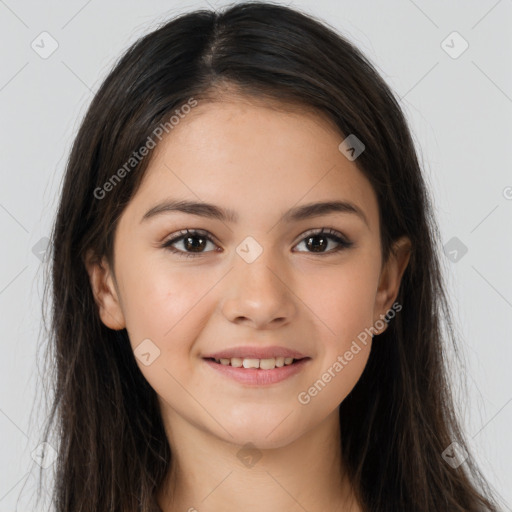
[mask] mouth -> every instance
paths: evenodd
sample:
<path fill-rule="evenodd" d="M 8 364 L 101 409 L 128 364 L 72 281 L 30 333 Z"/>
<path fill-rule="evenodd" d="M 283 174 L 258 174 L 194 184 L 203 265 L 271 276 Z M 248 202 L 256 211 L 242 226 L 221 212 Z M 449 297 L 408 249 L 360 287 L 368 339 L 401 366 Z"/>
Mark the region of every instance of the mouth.
<path fill-rule="evenodd" d="M 299 361 L 310 358 L 277 357 L 257 359 L 259 358 L 241 358 L 237 357 L 229 358 L 212 358 L 205 358 L 205 359 L 225 366 L 230 366 L 234 368 L 252 369 L 271 370 L 295 364 Z"/>
<path fill-rule="evenodd" d="M 301 372 L 311 359 L 310 357 L 295 358 L 278 356 L 280 357 L 262 359 L 233 357 L 234 358 L 221 358 L 207 357 L 203 359 L 207 366 L 214 370 L 216 374 L 250 387 L 255 386 L 266 386 L 279 383 Z"/>

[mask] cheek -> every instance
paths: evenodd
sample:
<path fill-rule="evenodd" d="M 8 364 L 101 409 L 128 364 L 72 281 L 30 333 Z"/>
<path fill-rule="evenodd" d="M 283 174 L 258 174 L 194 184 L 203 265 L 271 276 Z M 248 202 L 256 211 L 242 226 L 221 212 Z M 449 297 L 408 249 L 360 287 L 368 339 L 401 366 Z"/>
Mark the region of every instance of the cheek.
<path fill-rule="evenodd" d="M 357 278 L 340 275 L 336 288 L 331 284 L 329 293 L 320 293 L 314 298 L 315 310 L 321 320 L 317 346 L 319 350 L 318 358 L 313 375 L 302 389 L 297 398 L 310 414 L 321 416 L 327 410 L 333 410 L 347 397 L 359 380 L 366 366 L 370 354 L 372 342 L 370 327 L 372 318 L 373 304 L 371 297 L 373 287 Z"/>
<path fill-rule="evenodd" d="M 197 316 L 197 312 L 201 310 L 201 299 L 215 283 L 212 275 L 210 279 L 207 274 L 196 272 L 191 274 L 191 270 L 171 268 L 162 261 L 155 264 L 139 264 L 135 267 L 127 269 L 124 275 L 124 308 L 127 330 L 134 348 L 143 340 L 148 338 L 154 341 L 162 352 L 167 351 L 174 352 L 184 350 L 194 339 L 200 328 Z"/>
<path fill-rule="evenodd" d="M 372 326 L 374 310 L 375 296 L 377 285 L 377 275 L 373 261 L 358 260 L 334 268 L 324 274 L 317 273 L 314 282 L 311 281 L 311 274 L 305 274 L 303 281 L 302 291 L 299 296 L 310 297 L 305 301 L 323 325 L 322 330 L 326 351 L 333 355 L 333 351 L 341 352 L 347 350 L 351 343 L 361 333 Z"/>
<path fill-rule="evenodd" d="M 189 399 L 179 383 L 183 382 L 193 374 L 195 360 L 193 351 L 194 343 L 203 328 L 202 318 L 207 318 L 210 311 L 205 310 L 209 305 L 207 293 L 218 280 L 207 274 L 173 268 L 163 263 L 143 265 L 139 263 L 136 267 L 130 269 L 125 273 L 124 290 L 125 301 L 124 308 L 128 335 L 140 370 L 153 389 L 163 397 L 167 397 L 173 405 L 186 407 Z M 149 364 L 145 364 L 141 354 L 151 353 Z"/>
<path fill-rule="evenodd" d="M 378 268 L 374 259 L 362 257 L 333 268 L 323 276 L 317 272 L 315 282 L 311 283 L 311 274 L 303 279 L 303 293 L 310 289 L 308 304 L 319 320 L 319 358 L 314 377 L 303 391 L 301 403 L 306 404 L 311 412 L 316 411 L 319 415 L 323 406 L 334 407 L 340 404 L 356 384 L 364 370 L 370 353 L 372 340 L 370 328 L 373 324 L 373 311 L 378 278 Z"/>

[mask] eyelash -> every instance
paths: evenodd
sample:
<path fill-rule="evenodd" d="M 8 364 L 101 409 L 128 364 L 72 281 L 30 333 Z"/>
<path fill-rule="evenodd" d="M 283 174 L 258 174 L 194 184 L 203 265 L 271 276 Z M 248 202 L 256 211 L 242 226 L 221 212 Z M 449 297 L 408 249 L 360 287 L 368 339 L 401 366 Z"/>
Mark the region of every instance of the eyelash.
<path fill-rule="evenodd" d="M 175 249 L 175 248 L 171 245 L 188 237 L 202 237 L 215 244 L 215 240 L 205 231 L 193 229 L 187 229 L 179 232 L 179 235 L 166 241 L 161 247 L 171 252 L 176 254 L 180 257 L 197 257 L 206 253 L 204 252 L 193 253 Z M 319 230 L 312 230 L 305 233 L 299 243 L 299 244 L 303 242 L 309 237 L 321 235 L 327 235 L 324 237 L 335 241 L 339 244 L 338 248 L 323 253 L 321 252 L 317 253 L 311 252 L 308 254 L 319 255 L 331 255 L 345 249 L 350 248 L 353 244 L 353 242 L 346 239 L 342 234 L 335 230 L 328 228 L 323 228 Z M 302 252 L 309 252 L 307 251 L 299 251 Z"/>

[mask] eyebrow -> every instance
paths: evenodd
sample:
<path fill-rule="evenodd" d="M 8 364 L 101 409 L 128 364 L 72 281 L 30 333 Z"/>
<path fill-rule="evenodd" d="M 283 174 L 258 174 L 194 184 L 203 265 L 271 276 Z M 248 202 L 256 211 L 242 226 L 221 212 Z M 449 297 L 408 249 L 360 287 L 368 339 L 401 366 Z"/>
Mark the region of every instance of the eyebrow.
<path fill-rule="evenodd" d="M 230 209 L 225 209 L 213 204 L 198 201 L 178 200 L 166 200 L 151 208 L 145 213 L 140 222 L 142 222 L 159 215 L 176 212 L 180 212 L 219 220 L 223 222 L 236 223 L 239 218 L 237 213 Z M 363 211 L 354 204 L 348 201 L 327 201 L 323 202 L 310 203 L 293 208 L 284 213 L 282 217 L 283 221 L 290 223 L 334 213 L 345 213 L 354 214 L 360 218 L 369 227 L 368 220 Z"/>

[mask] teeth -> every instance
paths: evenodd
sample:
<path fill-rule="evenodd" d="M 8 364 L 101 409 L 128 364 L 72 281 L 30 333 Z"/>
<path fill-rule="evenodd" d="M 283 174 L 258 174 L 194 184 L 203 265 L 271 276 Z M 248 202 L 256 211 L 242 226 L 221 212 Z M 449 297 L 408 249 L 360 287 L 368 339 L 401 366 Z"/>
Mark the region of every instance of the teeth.
<path fill-rule="evenodd" d="M 242 367 L 245 368 L 251 368 L 269 370 L 292 364 L 295 358 L 276 357 L 276 358 L 259 359 L 253 358 L 227 358 L 215 359 L 216 362 L 227 366 L 229 365 L 238 368 Z"/>
<path fill-rule="evenodd" d="M 260 362 L 260 360 L 258 359 L 249 359 L 247 358 L 243 360 L 243 367 L 246 368 L 259 368 Z"/>
<path fill-rule="evenodd" d="M 268 359 L 262 359 L 261 358 L 259 367 L 262 369 L 267 370 L 276 368 L 275 367 L 275 358 L 270 358 Z"/>

